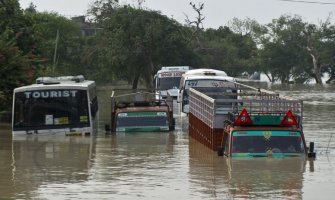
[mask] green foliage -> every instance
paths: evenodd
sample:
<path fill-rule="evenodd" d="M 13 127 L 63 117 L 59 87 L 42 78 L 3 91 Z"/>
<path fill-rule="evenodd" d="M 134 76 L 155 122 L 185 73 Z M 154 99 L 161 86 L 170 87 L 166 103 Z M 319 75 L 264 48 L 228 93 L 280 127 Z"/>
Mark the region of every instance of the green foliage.
<path fill-rule="evenodd" d="M 192 58 L 196 57 L 193 53 L 187 46 L 182 34 L 182 26 L 176 22 L 162 15 L 157 12 L 133 8 L 129 6 L 125 6 L 116 9 L 112 16 L 106 16 L 102 22 L 103 30 L 97 37 L 103 38 L 104 44 L 97 44 L 103 47 L 101 51 L 105 53 L 103 61 L 118 78 L 125 79 L 132 83 L 134 89 L 137 88 L 140 79 L 142 78 L 150 89 L 153 75 L 157 71 L 159 66 L 166 65 L 190 65 Z M 107 74 L 101 74 L 102 76 L 107 75 L 111 76 L 111 73 Z"/>
<path fill-rule="evenodd" d="M 328 19 L 325 23 L 321 23 L 319 26 L 305 22 L 298 16 L 286 16 L 284 15 L 267 25 L 268 33 L 267 38 L 262 41 L 262 49 L 260 49 L 260 57 L 262 70 L 263 72 L 272 74 L 272 82 L 276 79 L 280 79 L 282 83 L 286 83 L 291 79 L 296 82 L 307 82 L 314 78 L 317 83 L 322 83 L 321 78 L 323 72 L 328 71 L 331 75 L 333 71 L 332 59 L 334 52 L 331 47 L 334 46 L 334 37 L 335 33 L 334 28 L 330 24 Z"/>
<path fill-rule="evenodd" d="M 89 14 L 91 19 L 96 23 L 100 25 L 104 22 L 106 18 L 111 17 L 119 6 L 118 0 L 95 0 L 90 7 L 88 11 L 88 15 Z"/>
<path fill-rule="evenodd" d="M 317 25 L 305 22 L 298 16 L 284 15 L 266 25 L 260 25 L 254 20 L 248 18 L 244 20 L 233 19 L 229 26 L 223 26 L 216 29 L 203 29 L 202 23 L 205 18 L 202 14 L 205 4 L 190 4 L 197 13 L 195 21 L 188 19 L 188 25 L 184 26 L 158 12 L 129 6 L 120 6 L 118 0 L 96 0 L 89 11 L 92 23 L 70 20 L 56 13 L 39 12 L 33 4 L 24 10 L 20 9 L 18 0 L 1 0 L 0 5 L 0 96 L 1 103 L 0 110 L 4 104 L 9 104 L 13 88 L 25 84 L 32 83 L 38 75 L 69 75 L 82 74 L 87 77 L 103 83 L 121 80 L 125 80 L 132 84 L 133 88 L 137 88 L 140 81 L 144 82 L 148 88 L 152 87 L 152 77 L 161 66 L 178 65 L 187 65 L 195 68 L 204 67 L 225 70 L 230 76 L 237 76 L 244 72 L 252 73 L 257 70 L 266 73 L 271 81 L 280 80 L 283 84 L 291 81 L 304 83 L 315 79 L 317 83 L 321 83 L 321 76 L 325 73 L 330 73 L 329 83 L 335 79 L 335 26 L 329 18 Z M 97 34 L 89 36 L 83 34 L 83 27 L 96 28 Z"/>
<path fill-rule="evenodd" d="M 18 30 L 19 28 L 17 25 L 21 23 L 23 21 L 22 12 L 20 9 L 19 2 L 16 0 L 3 0 L 1 1 L 0 2 L 0 19 L 1 17 L 0 24 L 0 32 L 4 32 L 7 28 Z"/>
<path fill-rule="evenodd" d="M 82 38 L 80 29 L 78 25 L 73 21 L 59 15 L 55 13 L 49 13 L 45 12 L 39 13 L 30 12 L 26 14 L 31 20 L 33 22 L 33 26 L 31 28 L 34 34 L 34 38 L 36 41 L 36 47 L 39 55 L 43 57 L 45 61 L 46 71 L 45 70 L 46 75 L 74 74 L 81 73 L 85 72 L 84 68 L 80 65 L 82 58 L 83 39 Z"/>
<path fill-rule="evenodd" d="M 303 32 L 306 25 L 298 16 L 290 17 L 292 16 L 281 16 L 281 17 L 272 21 L 273 22 L 267 25 L 268 33 L 267 37 L 264 37 L 262 41 L 262 47 L 259 52 L 260 57 L 260 61 L 261 71 L 267 74 L 271 74 L 271 81 L 279 80 L 283 83 L 287 83 L 292 79 L 299 79 L 299 82 L 308 80 L 308 76 L 306 76 L 306 68 L 310 66 L 309 59 L 304 59 L 308 57 L 306 49 L 304 48 L 305 40 L 303 36 Z"/>
<path fill-rule="evenodd" d="M 30 54 L 24 54 L 19 48 L 14 37 L 12 37 L 12 30 L 7 29 L 2 33 L 0 35 L 0 92 L 2 96 L 2 100 L 0 103 L 0 110 L 7 109 L 9 104 L 11 106 L 12 92 L 15 87 L 20 86 L 27 84 L 31 82 L 34 76 L 35 70 L 32 66 L 34 60 L 34 56 Z"/>
<path fill-rule="evenodd" d="M 25 17 L 21 9 L 20 9 L 18 1 L 14 0 L 4 0 L 0 2 L 0 78 L 0 92 L 2 96 L 2 99 L 0 103 L 0 110 L 4 109 L 8 109 L 8 105 L 11 105 L 12 92 L 14 88 L 26 84 L 31 83 L 36 75 L 39 67 L 39 60 L 36 54 L 35 41 L 31 29 L 31 23 L 30 19 Z"/>
<path fill-rule="evenodd" d="M 240 74 L 245 71 L 252 72 L 254 71 L 253 65 L 255 56 L 257 51 L 256 44 L 252 39 L 250 35 L 243 35 L 235 33 L 227 27 L 221 27 L 217 29 L 208 29 L 203 32 L 201 37 L 203 42 L 203 47 L 195 49 L 196 53 L 202 58 L 202 60 L 206 67 L 211 68 L 220 69 L 225 71 L 232 76 L 236 76 Z"/>

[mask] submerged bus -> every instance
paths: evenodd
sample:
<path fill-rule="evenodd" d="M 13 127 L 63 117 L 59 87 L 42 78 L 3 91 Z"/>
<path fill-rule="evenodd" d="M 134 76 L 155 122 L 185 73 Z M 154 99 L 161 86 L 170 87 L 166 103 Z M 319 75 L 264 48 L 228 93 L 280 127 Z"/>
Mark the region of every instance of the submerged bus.
<path fill-rule="evenodd" d="M 189 100 L 188 100 L 190 88 L 195 87 L 214 87 L 212 88 L 219 87 L 235 87 L 235 82 L 236 82 L 235 78 L 227 76 L 227 74 L 223 71 L 211 69 L 192 69 L 194 70 L 190 70 L 183 74 L 181 80 L 180 79 L 179 92 L 177 102 L 180 103 L 181 111 L 181 112 L 185 113 L 189 113 Z"/>
<path fill-rule="evenodd" d="M 44 77 L 36 78 L 36 84 L 21 87 L 14 89 L 13 97 L 12 124 L 13 135 L 26 134 L 42 134 L 46 133 L 53 134 L 78 135 L 88 135 L 97 132 L 98 124 L 98 103 L 96 91 L 96 86 L 95 81 L 87 80 L 81 75 L 77 76 Z"/>
<path fill-rule="evenodd" d="M 157 92 L 160 97 L 161 98 L 165 99 L 168 95 L 175 99 L 177 98 L 178 94 L 180 80 L 183 74 L 189 70 L 191 68 L 188 66 L 171 66 L 169 67 L 162 67 L 157 73 L 154 78 L 154 83 L 156 92 Z"/>

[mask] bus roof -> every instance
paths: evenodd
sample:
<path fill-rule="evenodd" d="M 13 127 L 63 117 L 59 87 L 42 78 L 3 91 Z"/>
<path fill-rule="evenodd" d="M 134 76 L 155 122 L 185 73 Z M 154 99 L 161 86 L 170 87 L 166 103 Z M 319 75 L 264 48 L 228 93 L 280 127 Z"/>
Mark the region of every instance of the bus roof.
<path fill-rule="evenodd" d="M 14 89 L 14 93 L 18 92 L 27 91 L 39 90 L 54 89 L 64 89 L 68 88 L 75 89 L 86 89 L 90 87 L 91 86 L 95 86 L 95 81 L 89 80 L 85 80 L 82 75 L 78 77 L 81 79 L 77 79 L 75 78 L 79 76 L 64 76 L 62 77 L 40 77 L 36 79 L 37 83 L 25 86 L 19 87 Z"/>
<path fill-rule="evenodd" d="M 185 77 L 185 81 L 188 80 L 200 80 L 198 79 L 205 80 L 219 80 L 228 81 L 235 82 L 235 78 L 234 77 L 224 76 L 209 76 L 193 75 L 195 76 L 191 75 L 193 76 L 187 76 Z"/>
<path fill-rule="evenodd" d="M 202 68 L 200 69 L 195 69 L 187 71 L 184 75 L 185 76 L 194 76 L 192 75 L 197 76 L 227 76 L 226 72 L 218 70 L 212 69 L 206 69 Z"/>
<path fill-rule="evenodd" d="M 190 70 L 190 67 L 188 66 L 169 66 L 167 67 L 163 67 L 159 70 L 158 71 L 157 73 L 171 72 L 178 71 L 184 71 L 182 72 Z"/>

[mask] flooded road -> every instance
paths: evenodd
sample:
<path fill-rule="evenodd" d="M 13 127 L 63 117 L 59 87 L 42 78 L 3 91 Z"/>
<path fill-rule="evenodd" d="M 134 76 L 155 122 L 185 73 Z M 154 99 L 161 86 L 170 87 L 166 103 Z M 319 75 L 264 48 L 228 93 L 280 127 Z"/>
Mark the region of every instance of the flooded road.
<path fill-rule="evenodd" d="M 307 142 L 314 141 L 317 155 L 316 161 L 298 158 L 277 158 L 229 159 L 217 156 L 216 152 L 211 151 L 188 136 L 188 124 L 187 117 L 182 117 L 175 112 L 176 124 L 176 130 L 172 132 L 158 133 L 134 133 L 106 135 L 103 129 L 105 123 L 109 123 L 110 101 L 111 88 L 107 87 L 101 88 L 99 92 L 100 114 L 100 131 L 97 136 L 85 137 L 74 137 L 56 136 L 12 137 L 9 124 L 0 124 L 0 199 L 132 199 L 266 199 L 332 199 L 335 194 L 335 125 L 335 86 L 318 87 L 306 85 L 295 86 L 261 85 L 262 88 L 273 90 L 281 94 L 304 100 L 304 130 Z"/>

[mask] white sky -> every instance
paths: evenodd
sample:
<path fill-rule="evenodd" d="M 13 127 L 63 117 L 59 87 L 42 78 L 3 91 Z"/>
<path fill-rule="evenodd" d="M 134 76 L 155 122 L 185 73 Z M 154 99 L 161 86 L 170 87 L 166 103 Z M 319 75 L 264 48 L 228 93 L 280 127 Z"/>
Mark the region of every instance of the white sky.
<path fill-rule="evenodd" d="M 272 20 L 284 14 L 299 15 L 306 21 L 317 24 L 320 20 L 325 21 L 331 12 L 332 13 L 335 9 L 335 0 L 305 0 L 308 1 L 326 3 L 331 3 L 329 4 L 303 3 L 301 2 L 291 2 L 280 0 L 199 0 L 145 0 L 143 6 L 150 9 L 159 11 L 163 14 L 173 18 L 183 24 L 185 23 L 185 14 L 187 14 L 190 19 L 195 19 L 196 14 L 188 3 L 191 1 L 197 4 L 201 2 L 205 3 L 203 13 L 205 17 L 204 24 L 204 28 L 217 28 L 225 25 L 235 17 L 239 19 L 251 18 L 262 24 L 268 23 Z M 36 5 L 38 11 L 54 11 L 64 16 L 69 17 L 81 15 L 85 15 L 90 3 L 94 2 L 94 0 L 19 0 L 22 9 L 28 7 L 29 3 L 32 2 Z M 120 2 L 124 2 L 133 4 L 138 1 L 132 0 L 124 0 Z M 331 20 L 334 22 L 335 18 Z"/>

